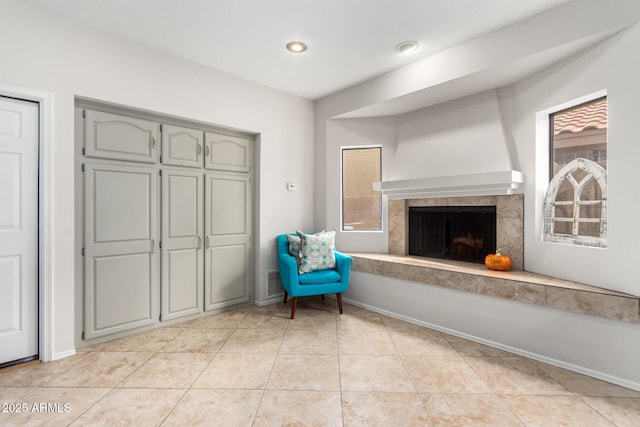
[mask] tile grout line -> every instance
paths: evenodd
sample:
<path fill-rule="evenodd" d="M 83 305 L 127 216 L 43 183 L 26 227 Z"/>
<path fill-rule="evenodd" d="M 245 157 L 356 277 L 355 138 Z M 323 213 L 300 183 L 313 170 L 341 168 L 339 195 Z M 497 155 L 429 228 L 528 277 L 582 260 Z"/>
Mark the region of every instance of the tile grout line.
<path fill-rule="evenodd" d="M 416 397 L 417 397 L 429 420 L 432 426 L 435 426 L 431 413 L 427 407 L 414 381 L 414 380 L 409 371 L 402 356 L 402 354 L 398 348 L 395 340 L 394 340 L 392 335 L 389 331 L 389 327 L 381 315 L 382 322 L 389 337 L 394 346 L 399 358 L 402 365 L 414 388 Z"/>
<path fill-rule="evenodd" d="M 266 380 L 263 387 L 261 391 L 261 395 L 258 403 L 256 406 L 252 419 L 251 424 L 253 426 L 256 420 L 257 415 L 263 402 L 271 376 L 277 360 L 278 360 L 278 356 L 283 343 L 286 333 L 289 328 L 289 321 L 285 327 L 283 332 L 282 337 L 274 358 Z M 249 311 L 253 311 L 253 308 Z"/>

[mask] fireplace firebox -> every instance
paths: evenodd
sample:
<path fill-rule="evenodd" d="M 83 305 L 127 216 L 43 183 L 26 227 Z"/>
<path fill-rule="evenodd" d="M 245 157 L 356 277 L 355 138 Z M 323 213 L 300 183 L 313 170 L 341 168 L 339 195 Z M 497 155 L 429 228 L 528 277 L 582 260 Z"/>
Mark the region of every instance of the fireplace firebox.
<path fill-rule="evenodd" d="M 478 263 L 483 263 L 486 255 L 496 251 L 496 206 L 430 206 L 428 207 L 409 207 L 409 218 L 408 249 L 409 255 L 462 261 Z"/>

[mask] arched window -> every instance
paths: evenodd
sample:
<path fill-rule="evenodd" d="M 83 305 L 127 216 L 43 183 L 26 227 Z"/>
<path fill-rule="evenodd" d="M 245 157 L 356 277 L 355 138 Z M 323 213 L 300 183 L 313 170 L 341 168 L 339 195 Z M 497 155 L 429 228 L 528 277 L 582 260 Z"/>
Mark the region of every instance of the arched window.
<path fill-rule="evenodd" d="M 607 171 L 596 162 L 577 157 L 555 174 L 550 183 L 544 202 L 544 241 L 568 243 L 585 246 L 606 247 L 607 225 Z"/>

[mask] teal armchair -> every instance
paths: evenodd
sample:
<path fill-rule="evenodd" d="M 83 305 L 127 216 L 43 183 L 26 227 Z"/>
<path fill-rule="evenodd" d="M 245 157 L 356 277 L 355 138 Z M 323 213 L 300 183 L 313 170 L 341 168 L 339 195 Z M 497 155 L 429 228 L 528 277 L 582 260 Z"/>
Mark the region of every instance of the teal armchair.
<path fill-rule="evenodd" d="M 343 314 L 342 297 L 342 293 L 347 290 L 349 281 L 352 258 L 349 256 L 338 251 L 334 251 L 336 262 L 335 269 L 321 270 L 314 271 L 302 274 L 298 274 L 298 266 L 296 260 L 289 252 L 287 236 L 284 234 L 277 237 L 279 264 L 280 281 L 285 291 L 284 298 L 286 304 L 288 296 L 292 297 L 291 319 L 294 319 L 298 297 L 331 294 L 335 293 L 337 298 L 338 306 L 340 314 Z"/>

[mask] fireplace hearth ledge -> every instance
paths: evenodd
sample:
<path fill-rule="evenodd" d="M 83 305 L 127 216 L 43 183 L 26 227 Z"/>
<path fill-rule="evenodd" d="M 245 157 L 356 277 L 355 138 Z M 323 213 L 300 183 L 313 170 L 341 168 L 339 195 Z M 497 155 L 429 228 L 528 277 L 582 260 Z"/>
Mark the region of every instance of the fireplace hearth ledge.
<path fill-rule="evenodd" d="M 525 271 L 491 271 L 482 265 L 446 260 L 378 253 L 348 253 L 353 259 L 352 270 L 468 292 L 469 292 L 583 314 L 598 316 L 607 319 L 640 324 L 640 297 Z"/>

